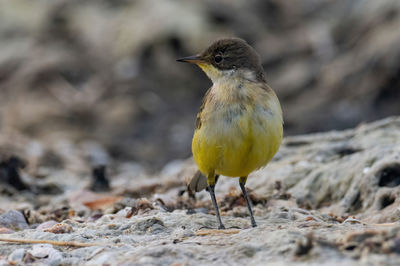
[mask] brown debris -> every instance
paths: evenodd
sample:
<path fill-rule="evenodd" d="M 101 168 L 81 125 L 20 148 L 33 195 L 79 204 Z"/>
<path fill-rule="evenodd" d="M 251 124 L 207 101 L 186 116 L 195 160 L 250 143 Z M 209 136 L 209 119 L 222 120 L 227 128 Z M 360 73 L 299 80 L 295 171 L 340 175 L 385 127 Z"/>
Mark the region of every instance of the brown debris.
<path fill-rule="evenodd" d="M 275 183 L 275 192 L 273 196 L 274 199 L 278 199 L 287 200 L 291 198 L 292 197 L 290 193 L 287 192 L 287 188 L 286 187 L 282 182 L 283 181 L 277 180 Z"/>
<path fill-rule="evenodd" d="M 370 238 L 379 234 L 379 232 L 375 230 L 370 229 L 360 232 L 353 232 L 348 234 L 345 238 L 345 242 L 363 242 L 365 239 Z"/>
<path fill-rule="evenodd" d="M 72 227 L 70 225 L 62 223 L 59 223 L 43 231 L 48 232 L 56 234 L 61 234 L 68 233 L 72 232 Z"/>
<path fill-rule="evenodd" d="M 345 238 L 341 244 L 341 249 L 353 257 L 358 258 L 366 256 L 370 253 L 381 254 L 386 254 L 395 253 L 400 254 L 400 237 L 399 233 L 400 231 L 400 227 L 398 226 L 387 230 L 383 230 L 379 231 L 374 229 L 369 229 L 362 231 L 349 233 Z"/>
<path fill-rule="evenodd" d="M 230 187 L 229 191 L 220 202 L 220 207 L 222 211 L 228 211 L 233 209 L 238 206 L 246 206 L 246 203 L 242 193 L 241 190 L 238 189 L 234 187 Z M 265 206 L 267 202 L 267 198 L 256 195 L 251 189 L 247 188 L 247 191 L 249 199 L 252 203 L 254 205 L 260 204 L 264 206 Z"/>
<path fill-rule="evenodd" d="M 150 210 L 154 209 L 153 205 L 152 204 L 149 200 L 145 198 L 141 198 L 136 202 L 135 206 L 131 206 L 126 215 L 126 218 L 130 218 L 135 215 L 142 214 Z"/>
<path fill-rule="evenodd" d="M 348 218 L 350 217 L 347 215 L 342 215 L 340 216 L 336 215 L 332 212 L 331 211 L 328 215 L 332 217 L 335 220 L 340 223 L 342 223 Z"/>
<path fill-rule="evenodd" d="M 152 203 L 147 199 L 145 198 L 141 198 L 137 203 L 136 207 L 138 210 L 142 210 L 145 211 L 149 209 L 153 209 Z"/>
<path fill-rule="evenodd" d="M 184 184 L 182 180 L 177 178 L 176 180 L 168 180 L 164 182 L 161 184 L 159 179 L 155 179 L 152 183 L 139 186 L 138 186 L 134 188 L 124 188 L 117 194 L 127 197 L 137 198 L 150 196 L 156 193 L 162 193 L 167 191 L 171 189 L 172 188 L 180 187 Z"/>
<path fill-rule="evenodd" d="M 118 196 L 99 196 L 98 198 L 91 200 L 83 202 L 83 204 L 92 210 L 106 209 L 122 199 L 122 197 Z"/>
<path fill-rule="evenodd" d="M 75 210 L 74 210 L 69 206 L 65 206 L 57 208 L 50 206 L 44 206 L 38 210 L 25 209 L 23 210 L 23 214 L 28 224 L 35 224 L 39 223 L 40 224 L 47 221 L 53 220 L 57 222 L 61 222 L 67 219 L 69 219 L 75 216 L 76 215 Z"/>

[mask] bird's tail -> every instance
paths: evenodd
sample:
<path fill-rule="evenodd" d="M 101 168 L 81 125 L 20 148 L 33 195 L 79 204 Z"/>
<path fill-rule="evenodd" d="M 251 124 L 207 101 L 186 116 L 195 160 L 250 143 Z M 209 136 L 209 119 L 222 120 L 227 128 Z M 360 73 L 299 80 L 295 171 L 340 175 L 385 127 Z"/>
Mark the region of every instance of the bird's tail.
<path fill-rule="evenodd" d="M 206 188 L 207 188 L 207 178 L 199 171 L 197 171 L 192 178 L 189 184 L 188 185 L 188 190 L 192 192 L 199 192 Z"/>
<path fill-rule="evenodd" d="M 193 195 L 194 192 L 199 192 L 205 189 L 208 191 L 207 178 L 198 170 L 193 176 L 188 185 L 188 189 L 189 193 Z M 219 177 L 218 173 L 216 176 L 215 174 L 215 185 L 218 181 Z"/>

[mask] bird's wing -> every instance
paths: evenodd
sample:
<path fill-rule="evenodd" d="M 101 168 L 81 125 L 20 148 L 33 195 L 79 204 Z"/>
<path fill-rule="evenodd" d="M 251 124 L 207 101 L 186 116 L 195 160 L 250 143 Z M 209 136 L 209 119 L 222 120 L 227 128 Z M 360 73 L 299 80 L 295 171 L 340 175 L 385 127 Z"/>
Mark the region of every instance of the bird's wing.
<path fill-rule="evenodd" d="M 196 130 L 201 128 L 202 123 L 201 119 L 201 115 L 206 103 L 208 100 L 211 89 L 210 87 L 205 94 L 202 100 L 202 104 L 196 118 L 196 122 L 195 127 Z"/>
<path fill-rule="evenodd" d="M 199 192 L 206 188 L 207 188 L 207 178 L 203 175 L 202 175 L 200 171 L 197 171 L 192 178 L 188 186 L 188 190 L 192 192 Z M 197 130 L 201 128 L 202 124 L 202 112 L 208 99 L 211 89 L 210 87 L 205 94 L 204 98 L 203 96 L 202 104 L 196 118 L 195 130 Z"/>

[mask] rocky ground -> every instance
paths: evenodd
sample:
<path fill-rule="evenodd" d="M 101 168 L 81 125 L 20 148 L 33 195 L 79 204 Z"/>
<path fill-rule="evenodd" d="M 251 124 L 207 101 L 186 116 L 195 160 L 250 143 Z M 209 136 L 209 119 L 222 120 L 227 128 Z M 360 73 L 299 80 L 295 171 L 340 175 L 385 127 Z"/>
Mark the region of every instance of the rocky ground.
<path fill-rule="evenodd" d="M 42 143 L 20 135 L 13 139 L 5 133 L 1 135 L 0 194 L 0 265 L 32 263 L 36 264 L 63 265 L 218 265 L 225 264 L 280 265 L 303 264 L 328 265 L 398 265 L 400 261 L 400 232 L 399 215 L 400 173 L 400 118 L 394 117 L 368 124 L 363 124 L 354 129 L 286 138 L 277 156 L 265 169 L 260 170 L 249 177 L 248 185 L 258 227 L 251 228 L 245 204 L 235 179 L 220 178 L 216 192 L 226 230 L 214 230 L 217 226 L 209 195 L 204 191 L 190 198 L 184 182 L 197 170 L 191 160 L 170 162 L 159 174 L 147 174 L 140 166 L 111 160 L 101 145 L 93 142 L 74 144 L 65 140 Z M 93 161 L 99 164 L 92 169 Z"/>
<path fill-rule="evenodd" d="M 33 138 L 63 137 L 73 141 L 91 139 L 101 142 L 113 157 L 123 160 L 138 162 L 156 172 L 172 159 L 190 157 L 190 145 L 195 119 L 202 97 L 211 84 L 198 67 L 176 63 L 175 59 L 199 52 L 216 39 L 228 36 L 245 38 L 260 54 L 268 82 L 278 95 L 283 107 L 286 135 L 300 134 L 353 127 L 363 121 L 371 121 L 392 115 L 400 115 L 400 106 L 397 100 L 400 96 L 400 2 L 396 0 L 304 0 L 295 4 L 290 0 L 221 0 L 189 1 L 163 0 L 108 0 L 88 1 L 72 0 L 14 1 L 0 0 L 0 126 L 17 130 Z"/>

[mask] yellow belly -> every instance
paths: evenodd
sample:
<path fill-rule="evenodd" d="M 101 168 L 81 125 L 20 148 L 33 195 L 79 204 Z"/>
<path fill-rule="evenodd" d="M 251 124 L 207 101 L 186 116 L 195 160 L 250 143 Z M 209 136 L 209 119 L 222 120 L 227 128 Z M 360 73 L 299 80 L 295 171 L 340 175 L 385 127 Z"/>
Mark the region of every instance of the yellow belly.
<path fill-rule="evenodd" d="M 253 108 L 248 106 L 244 112 L 232 117 L 227 117 L 226 112 L 216 113 L 201 125 L 203 126 L 195 131 L 192 143 L 192 150 L 194 159 L 202 173 L 207 176 L 214 174 L 219 174 L 232 177 L 248 176 L 253 171 L 266 165 L 272 158 L 279 148 L 282 138 L 282 118 L 278 115 L 261 108 Z"/>

